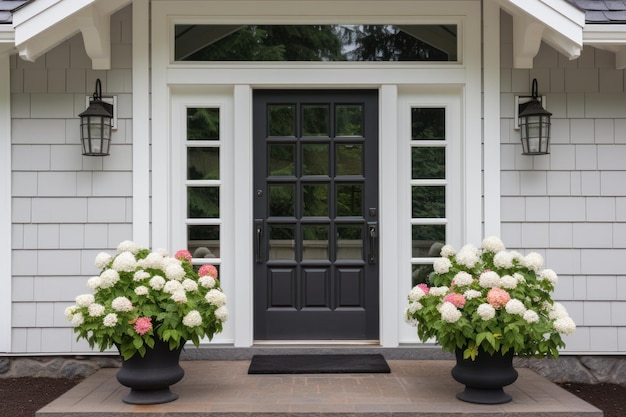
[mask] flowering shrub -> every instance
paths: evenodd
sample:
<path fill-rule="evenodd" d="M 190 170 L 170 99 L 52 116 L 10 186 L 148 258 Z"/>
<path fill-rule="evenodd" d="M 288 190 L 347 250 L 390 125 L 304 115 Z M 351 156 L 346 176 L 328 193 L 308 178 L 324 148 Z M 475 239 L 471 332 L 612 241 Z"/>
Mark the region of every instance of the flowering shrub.
<path fill-rule="evenodd" d="M 464 348 L 464 357 L 475 359 L 480 348 L 490 354 L 512 350 L 519 356 L 532 357 L 558 357 L 558 349 L 565 346 L 561 336 L 573 334 L 576 327 L 563 305 L 554 302 L 549 296 L 558 280 L 557 274 L 549 269 L 543 269 L 543 259 L 538 253 L 531 253 L 525 256 L 513 251 L 506 251 L 503 243 L 496 236 L 483 240 L 480 250 L 472 245 L 466 245 L 457 253 L 451 245 L 444 245 L 439 257 L 434 263 L 429 285 L 419 284 L 408 293 L 408 306 L 405 312 L 405 319 L 409 324 L 416 325 L 419 339 L 425 341 L 434 337 L 446 352 Z"/>
<path fill-rule="evenodd" d="M 225 295 L 220 288 L 217 270 L 213 265 L 203 265 L 196 274 L 191 262 L 191 255 L 187 250 L 179 251 L 172 258 L 163 250 L 152 252 L 129 241 L 123 241 L 118 247 L 115 257 L 103 252 L 96 257 L 95 263 L 102 273 L 87 280 L 87 286 L 95 293 L 79 295 L 75 300 L 75 305 L 66 308 L 65 315 L 73 325 L 78 337 L 86 339 L 92 349 L 97 344 L 101 352 L 116 345 L 125 360 L 138 353 L 143 357 L 147 349 L 154 346 L 156 337 L 168 343 L 172 351 L 190 339 L 197 347 L 202 337 L 210 338 L 222 331 L 222 325 L 228 318 Z"/>

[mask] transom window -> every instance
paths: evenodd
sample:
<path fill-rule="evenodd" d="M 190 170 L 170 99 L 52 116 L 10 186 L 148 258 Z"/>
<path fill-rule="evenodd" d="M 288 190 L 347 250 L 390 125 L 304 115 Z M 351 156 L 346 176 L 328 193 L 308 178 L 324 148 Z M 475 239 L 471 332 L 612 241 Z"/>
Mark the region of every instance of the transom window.
<path fill-rule="evenodd" d="M 457 61 L 457 25 L 392 25 L 386 24 L 368 25 L 190 25 L 175 25 L 175 61 L 379 61 L 383 62 L 398 61 Z"/>
<path fill-rule="evenodd" d="M 446 170 L 447 139 L 445 125 L 446 108 L 441 107 L 412 107 L 411 112 L 411 138 L 410 142 L 411 172 L 411 224 L 412 246 L 412 285 L 427 283 L 429 274 L 433 271 L 432 262 L 427 258 L 434 258 L 439 256 L 440 250 L 446 241 L 446 227 L 448 222 L 446 215 L 446 189 L 448 184 Z"/>
<path fill-rule="evenodd" d="M 187 246 L 193 257 L 206 260 L 197 263 L 213 263 L 213 258 L 220 258 L 220 126 L 220 108 L 191 107 L 186 109 L 187 128 L 186 132 L 186 191 L 187 207 L 186 218 Z"/>

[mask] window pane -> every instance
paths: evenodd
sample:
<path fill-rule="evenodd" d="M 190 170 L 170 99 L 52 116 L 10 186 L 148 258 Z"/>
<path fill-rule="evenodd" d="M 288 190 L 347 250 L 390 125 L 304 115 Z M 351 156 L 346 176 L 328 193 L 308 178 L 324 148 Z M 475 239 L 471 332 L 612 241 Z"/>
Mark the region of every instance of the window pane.
<path fill-rule="evenodd" d="M 206 180 L 219 179 L 219 148 L 187 148 L 187 179 L 192 180 Z"/>
<path fill-rule="evenodd" d="M 337 105 L 335 109 L 335 114 L 336 136 L 354 136 L 363 137 L 363 105 Z"/>
<path fill-rule="evenodd" d="M 426 284 L 431 285 L 429 278 L 430 278 L 430 274 L 434 271 L 432 264 L 412 264 L 411 288 L 419 284 Z"/>
<path fill-rule="evenodd" d="M 425 257 L 439 257 L 441 249 L 445 243 L 446 239 L 446 225 L 412 225 L 412 257 L 416 258 Z"/>
<path fill-rule="evenodd" d="M 445 186 L 414 186 L 412 189 L 412 218 L 445 218 Z"/>
<path fill-rule="evenodd" d="M 269 225 L 269 260 L 295 260 L 295 254 L 294 225 Z"/>
<path fill-rule="evenodd" d="M 219 116 L 219 109 L 215 108 L 187 108 L 187 140 L 219 140 L 220 123 Z"/>
<path fill-rule="evenodd" d="M 269 194 L 270 198 L 269 205 L 269 216 L 288 217 L 295 217 L 295 186 L 292 184 L 271 184 L 269 187 Z"/>
<path fill-rule="evenodd" d="M 338 144 L 336 147 L 336 175 L 363 175 L 363 146 L 359 144 Z"/>
<path fill-rule="evenodd" d="M 336 184 L 337 196 L 337 216 L 362 216 L 363 210 L 362 211 L 363 203 L 363 192 L 362 194 L 363 184 Z"/>
<path fill-rule="evenodd" d="M 302 175 L 328 175 L 329 171 L 329 144 L 302 144 Z"/>
<path fill-rule="evenodd" d="M 412 129 L 411 138 L 414 140 L 445 140 L 445 108 L 411 108 L 411 125 Z"/>
<path fill-rule="evenodd" d="M 279 105 L 267 105 L 268 113 L 268 135 L 275 137 L 295 137 L 295 105 L 289 104 L 283 104 Z"/>
<path fill-rule="evenodd" d="M 219 188 L 215 187 L 187 187 L 187 218 L 219 218 Z"/>
<path fill-rule="evenodd" d="M 302 194 L 303 216 L 312 217 L 328 217 L 329 213 L 328 198 L 329 188 L 328 184 L 307 184 L 302 186 Z"/>
<path fill-rule="evenodd" d="M 303 241 L 303 250 L 302 259 L 315 260 L 325 260 L 329 259 L 328 245 L 329 229 L 328 225 L 302 225 Z"/>
<path fill-rule="evenodd" d="M 457 61 L 457 25 L 383 25 L 345 24 L 340 25 L 179 25 L 175 25 L 175 60 L 180 61 L 384 61 Z"/>
<path fill-rule="evenodd" d="M 187 225 L 188 249 L 194 258 L 215 258 L 220 257 L 220 226 L 216 225 Z"/>
<path fill-rule="evenodd" d="M 442 147 L 413 147 L 411 151 L 412 153 L 412 179 L 445 179 L 445 155 L 446 149 Z"/>
<path fill-rule="evenodd" d="M 291 144 L 269 144 L 268 149 L 269 159 L 268 164 L 269 176 L 291 176 L 295 175 L 295 164 L 294 160 L 295 152 L 295 145 Z"/>
<path fill-rule="evenodd" d="M 320 136 L 329 137 L 329 105 L 310 105 L 302 105 L 302 136 Z"/>
<path fill-rule="evenodd" d="M 339 260 L 363 260 L 363 225 L 337 225 L 337 254 L 336 259 Z"/>

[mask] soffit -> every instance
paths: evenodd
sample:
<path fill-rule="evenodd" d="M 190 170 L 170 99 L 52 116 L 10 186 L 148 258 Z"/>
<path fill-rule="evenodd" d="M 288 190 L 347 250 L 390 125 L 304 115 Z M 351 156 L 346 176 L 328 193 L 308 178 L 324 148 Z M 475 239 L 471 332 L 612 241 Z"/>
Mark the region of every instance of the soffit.
<path fill-rule="evenodd" d="M 495 0 L 502 9 L 513 16 L 513 55 L 515 68 L 532 68 L 534 58 L 538 52 L 542 41 L 550 45 L 562 54 L 570 59 L 575 59 L 580 56 L 583 44 L 583 29 L 585 25 L 585 12 L 564 0 Z"/>
<path fill-rule="evenodd" d="M 13 17 L 13 25 L 15 32 L 15 46 L 18 50 L 20 57 L 28 61 L 33 61 L 49 50 L 78 33 L 82 34 L 88 56 L 92 59 L 93 69 L 110 69 L 110 17 L 114 12 L 131 3 L 131 0 L 37 0 L 28 3 L 14 12 Z"/>

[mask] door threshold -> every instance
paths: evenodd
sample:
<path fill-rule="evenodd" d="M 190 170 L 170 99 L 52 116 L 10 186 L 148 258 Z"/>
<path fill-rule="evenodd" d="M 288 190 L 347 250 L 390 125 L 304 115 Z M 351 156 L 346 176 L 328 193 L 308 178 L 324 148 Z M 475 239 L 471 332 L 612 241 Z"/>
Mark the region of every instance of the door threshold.
<path fill-rule="evenodd" d="M 257 346 L 308 346 L 312 347 L 319 346 L 344 346 L 348 347 L 361 346 L 376 346 L 380 347 L 381 345 L 379 340 L 255 340 L 252 347 Z"/>

